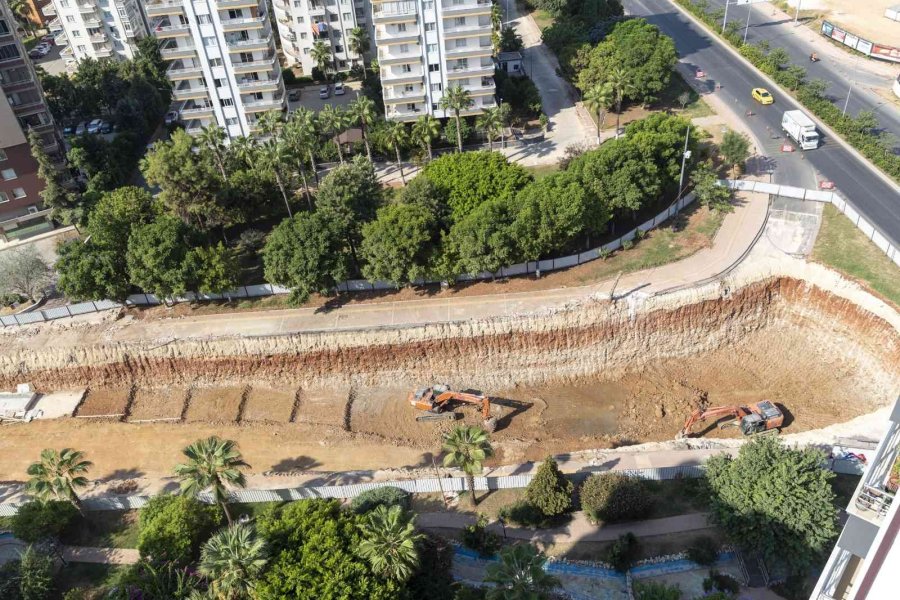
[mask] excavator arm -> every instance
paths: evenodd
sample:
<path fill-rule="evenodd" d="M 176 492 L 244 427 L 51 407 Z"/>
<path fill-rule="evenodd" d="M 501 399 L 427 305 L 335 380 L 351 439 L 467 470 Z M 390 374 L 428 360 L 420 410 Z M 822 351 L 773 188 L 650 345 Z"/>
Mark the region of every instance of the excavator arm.
<path fill-rule="evenodd" d="M 695 410 L 688 418 L 678 436 L 678 439 L 686 438 L 694 424 L 704 421 L 711 418 L 718 418 L 729 415 L 738 418 L 744 415 L 744 411 L 738 406 L 728 406 L 724 407 L 715 407 L 704 410 L 700 409 Z"/>
<path fill-rule="evenodd" d="M 436 406 L 442 406 L 448 402 L 452 401 L 456 401 L 469 404 L 473 404 L 481 407 L 483 419 L 487 420 L 491 417 L 490 400 L 487 396 L 483 396 L 469 393 L 452 391 L 447 391 L 437 396 L 434 401 Z"/>

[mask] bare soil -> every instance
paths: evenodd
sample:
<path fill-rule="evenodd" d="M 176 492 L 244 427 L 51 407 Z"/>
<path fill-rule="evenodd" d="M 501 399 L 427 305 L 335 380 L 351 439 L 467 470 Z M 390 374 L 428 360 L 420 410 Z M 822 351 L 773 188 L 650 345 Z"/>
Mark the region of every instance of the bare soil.
<path fill-rule="evenodd" d="M 240 417 L 241 422 L 268 422 L 285 423 L 290 421 L 295 403 L 298 397 L 298 390 L 281 390 L 264 387 L 252 386 L 249 392 Z"/>
<path fill-rule="evenodd" d="M 187 422 L 233 422 L 237 420 L 242 400 L 246 390 L 246 386 L 235 387 L 231 386 L 224 387 L 209 387 L 195 388 L 191 390 L 187 409 L 185 417 Z"/>
<path fill-rule="evenodd" d="M 188 389 L 184 387 L 175 386 L 162 388 L 142 388 L 137 390 L 131 405 L 128 418 L 130 422 L 161 419 L 171 419 L 180 420 L 188 394 Z"/>
<path fill-rule="evenodd" d="M 75 417 L 108 416 L 119 416 L 124 414 L 131 390 L 130 386 L 116 387 L 93 388 L 89 390 L 84 399 L 75 412 Z"/>

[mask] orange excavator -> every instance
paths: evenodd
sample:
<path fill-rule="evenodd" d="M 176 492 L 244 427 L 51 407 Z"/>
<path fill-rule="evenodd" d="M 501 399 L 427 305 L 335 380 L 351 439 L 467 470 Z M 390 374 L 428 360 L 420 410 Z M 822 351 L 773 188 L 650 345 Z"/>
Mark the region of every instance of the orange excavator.
<path fill-rule="evenodd" d="M 784 416 L 781 410 L 771 401 L 766 400 L 747 406 L 729 406 L 708 408 L 702 406 L 691 414 L 676 438 L 683 439 L 689 436 L 691 429 L 695 423 L 713 419 L 717 420 L 723 417 L 730 417 L 732 418 L 719 424 L 719 429 L 734 426 L 739 427 L 743 435 L 748 436 L 763 434 L 777 434 L 783 423 Z"/>
<path fill-rule="evenodd" d="M 408 400 L 411 405 L 418 409 L 428 413 L 417 417 L 417 421 L 456 419 L 456 413 L 446 411 L 452 402 L 472 404 L 481 408 L 484 428 L 489 432 L 493 432 L 497 425 L 497 419 L 491 416 L 491 405 L 490 398 L 482 394 L 453 391 L 448 385 L 435 385 L 418 389 L 410 393 Z"/>

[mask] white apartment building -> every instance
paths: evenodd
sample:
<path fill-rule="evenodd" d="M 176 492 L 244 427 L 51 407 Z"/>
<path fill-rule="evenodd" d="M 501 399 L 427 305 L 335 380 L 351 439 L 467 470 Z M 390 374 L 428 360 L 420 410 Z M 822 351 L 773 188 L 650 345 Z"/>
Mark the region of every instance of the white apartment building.
<path fill-rule="evenodd" d="M 392 1 L 372 0 L 375 37 L 387 119 L 411 121 L 427 113 L 439 118 L 450 117 L 454 113 L 438 108 L 444 90 L 458 86 L 468 90 L 474 103 L 463 115 L 481 114 L 485 108 L 496 106 L 492 39 L 491 0 L 416 0 Z"/>
<path fill-rule="evenodd" d="M 312 57 L 312 45 L 317 41 L 324 41 L 332 50 L 332 68 L 337 71 L 348 71 L 356 64 L 362 64 L 362 57 L 350 50 L 350 32 L 356 27 L 363 27 L 369 35 L 370 46 L 373 47 L 371 23 L 371 5 L 369 0 L 272 0 L 284 57 L 288 66 L 300 66 L 305 75 L 310 75 L 317 62 Z"/>
<path fill-rule="evenodd" d="M 147 35 L 147 25 L 137 0 L 54 0 L 42 9 L 43 14 L 53 19 L 48 23 L 49 30 L 56 34 L 55 41 L 61 48 L 61 57 L 65 60 L 68 70 L 75 71 L 78 63 L 87 58 L 99 59 L 104 58 L 130 59 L 135 55 L 137 38 Z"/>
<path fill-rule="evenodd" d="M 161 55 L 170 63 L 168 75 L 173 84 L 173 97 L 179 117 L 188 133 L 197 134 L 202 127 L 216 124 L 223 127 L 230 139 L 255 133 L 259 116 L 267 111 L 286 109 L 286 97 L 265 0 L 146 0 L 144 6 L 152 34 L 162 41 Z"/>

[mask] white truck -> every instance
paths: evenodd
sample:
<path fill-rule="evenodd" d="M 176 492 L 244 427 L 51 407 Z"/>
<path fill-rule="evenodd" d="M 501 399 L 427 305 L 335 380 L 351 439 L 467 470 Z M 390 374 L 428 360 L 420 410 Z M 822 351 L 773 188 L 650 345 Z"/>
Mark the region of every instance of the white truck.
<path fill-rule="evenodd" d="M 812 150 L 817 148 L 819 144 L 819 135 L 816 129 L 815 124 L 807 114 L 800 110 L 791 110 L 784 113 L 782 120 L 782 128 L 799 146 L 801 150 Z"/>

